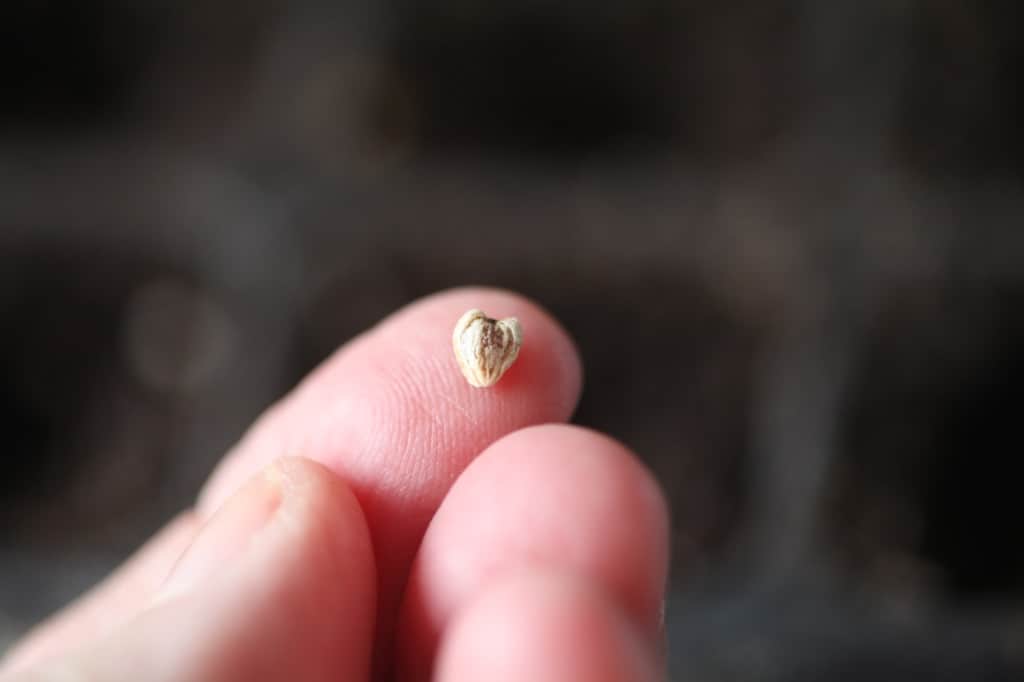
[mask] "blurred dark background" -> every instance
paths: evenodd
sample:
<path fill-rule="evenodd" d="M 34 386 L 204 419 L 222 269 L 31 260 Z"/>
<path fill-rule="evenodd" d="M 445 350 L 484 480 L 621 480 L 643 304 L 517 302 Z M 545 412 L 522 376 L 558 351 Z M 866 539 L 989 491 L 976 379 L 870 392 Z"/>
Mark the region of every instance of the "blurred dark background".
<path fill-rule="evenodd" d="M 29 625 L 92 583 L 185 503 L 249 420 L 344 340 L 404 302 L 452 284 L 487 283 L 519 289 L 549 307 L 575 335 L 585 360 L 588 382 L 576 421 L 611 432 L 643 454 L 672 497 L 675 563 L 668 616 L 673 680 L 1024 680 L 1024 579 L 1019 388 L 1024 378 L 1024 57 L 1019 4 L 1013 0 L 703 0 L 513 1 L 426 0 L 6 0 L 0 9 L 0 418 L 0 650 Z M 682 359 L 674 367 L 648 361 L 657 352 Z"/>

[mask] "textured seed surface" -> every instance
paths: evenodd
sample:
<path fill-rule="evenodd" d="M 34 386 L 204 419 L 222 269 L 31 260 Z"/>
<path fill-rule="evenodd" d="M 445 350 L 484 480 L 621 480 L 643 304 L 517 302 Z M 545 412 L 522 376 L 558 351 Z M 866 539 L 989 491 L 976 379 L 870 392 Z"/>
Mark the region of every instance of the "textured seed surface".
<path fill-rule="evenodd" d="M 458 321 L 455 326 L 452 339 L 454 352 L 462 373 L 470 384 L 475 387 L 488 387 L 494 385 L 515 361 L 518 355 L 522 340 L 521 326 L 516 318 L 507 318 L 500 320 L 490 319 L 481 310 L 474 309 L 466 312 Z"/>

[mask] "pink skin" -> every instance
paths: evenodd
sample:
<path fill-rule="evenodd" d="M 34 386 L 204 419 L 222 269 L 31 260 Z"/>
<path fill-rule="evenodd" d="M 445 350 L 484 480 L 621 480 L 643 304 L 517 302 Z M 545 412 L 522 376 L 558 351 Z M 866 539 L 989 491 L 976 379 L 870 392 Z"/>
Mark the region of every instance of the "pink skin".
<path fill-rule="evenodd" d="M 260 420 L 224 460 L 202 492 L 196 509 L 164 530 L 120 570 L 76 604 L 51 618 L 16 648 L 1 670 L 24 669 L 45 658 L 53 665 L 109 672 L 95 679 L 119 679 L 117 663 L 97 664 L 106 652 L 117 651 L 119 660 L 134 660 L 124 646 L 152 647 L 162 628 L 187 625 L 202 633 L 204 646 L 182 645 L 168 654 L 165 634 L 161 657 L 138 653 L 138 661 L 164 661 L 165 673 L 142 675 L 148 679 L 194 679 L 198 670 L 211 680 L 259 679 L 253 659 L 276 671 L 293 670 L 292 679 L 386 679 L 392 666 L 422 680 L 450 626 L 500 584 L 511 570 L 526 566 L 571 572 L 587 585 L 586 596 L 558 603 L 568 618 L 600 612 L 609 623 L 627 622 L 595 633 L 593 642 L 622 639 L 622 652 L 653 651 L 667 560 L 665 509 L 657 486 L 629 452 L 605 437 L 578 428 L 552 425 L 523 430 L 532 425 L 567 420 L 578 398 L 582 372 L 571 340 L 551 317 L 521 296 L 497 290 L 461 289 L 432 296 L 402 310 L 345 346 Z M 460 374 L 450 346 L 451 325 L 472 306 L 501 317 L 518 316 L 525 332 L 520 358 L 495 387 L 471 388 Z M 317 514 L 304 514 L 275 553 L 259 528 L 264 518 L 279 516 L 278 506 L 255 502 L 244 483 L 280 457 L 301 457 L 323 465 L 293 463 L 284 467 L 303 481 Z M 376 663 L 373 676 L 362 672 L 371 639 Z M 229 497 L 231 507 L 254 505 L 249 511 L 215 515 Z M 352 499 L 352 505 L 316 502 L 315 495 Z M 639 649 L 626 641 L 638 637 L 648 645 Z M 538 590 L 538 600 L 550 599 L 550 591 Z M 401 619 L 397 613 L 409 582 Z M 302 654 L 304 660 L 277 660 Z"/>
<path fill-rule="evenodd" d="M 171 571 L 170 578 L 156 593 L 135 607 L 137 614 L 105 635 L 71 643 L 22 672 L 25 680 L 138 680 L 176 682 L 185 680 L 270 682 L 287 679 L 315 682 L 334 680 L 364 680 L 368 678 L 375 604 L 375 569 L 366 521 L 354 496 L 342 480 L 317 464 L 303 459 L 282 459 L 267 473 L 253 478 L 207 523 Z"/>
<path fill-rule="evenodd" d="M 461 610 L 445 634 L 436 675 L 437 682 L 475 682 L 481 680 L 492 682 L 563 682 L 567 680 L 582 680 L 588 682 L 654 682 L 661 677 L 648 641 L 635 627 L 629 618 L 609 596 L 583 576 L 546 570 L 532 569 L 506 575 Z"/>
<path fill-rule="evenodd" d="M 438 639 L 455 613 L 476 595 L 503 576 L 526 567 L 558 567 L 591 577 L 622 606 L 626 615 L 652 640 L 658 638 L 667 560 L 667 514 L 659 488 L 650 475 L 623 446 L 594 432 L 563 425 L 545 425 L 521 430 L 498 441 L 471 463 L 449 492 L 427 530 L 410 575 L 404 601 L 399 636 L 403 679 L 427 681 Z"/>

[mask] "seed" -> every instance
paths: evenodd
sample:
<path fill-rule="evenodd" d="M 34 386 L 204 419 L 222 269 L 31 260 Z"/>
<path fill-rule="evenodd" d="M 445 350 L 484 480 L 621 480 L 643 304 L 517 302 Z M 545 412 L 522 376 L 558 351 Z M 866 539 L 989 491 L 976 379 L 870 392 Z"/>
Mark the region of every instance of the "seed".
<path fill-rule="evenodd" d="M 481 310 L 473 309 L 466 312 L 456 323 L 452 338 L 453 347 L 460 369 L 467 380 L 473 387 L 488 387 L 494 385 L 515 361 L 518 355 L 522 341 L 522 330 L 517 318 L 508 318 L 497 320 L 487 317 Z"/>

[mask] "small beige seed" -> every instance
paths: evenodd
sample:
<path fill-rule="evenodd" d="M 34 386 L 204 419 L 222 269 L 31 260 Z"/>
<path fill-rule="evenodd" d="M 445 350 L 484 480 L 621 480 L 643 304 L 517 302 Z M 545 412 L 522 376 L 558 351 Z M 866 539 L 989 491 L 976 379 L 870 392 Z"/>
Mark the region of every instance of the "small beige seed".
<path fill-rule="evenodd" d="M 522 343 L 522 330 L 517 318 L 507 318 L 499 320 L 488 318 L 481 310 L 473 309 L 466 312 L 456 323 L 452 338 L 453 348 L 460 368 L 467 381 L 474 387 L 488 387 L 494 385 L 516 360 Z"/>

